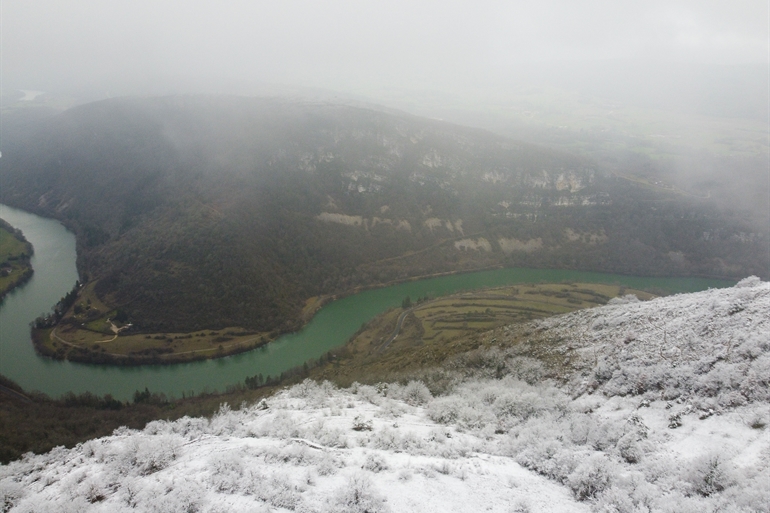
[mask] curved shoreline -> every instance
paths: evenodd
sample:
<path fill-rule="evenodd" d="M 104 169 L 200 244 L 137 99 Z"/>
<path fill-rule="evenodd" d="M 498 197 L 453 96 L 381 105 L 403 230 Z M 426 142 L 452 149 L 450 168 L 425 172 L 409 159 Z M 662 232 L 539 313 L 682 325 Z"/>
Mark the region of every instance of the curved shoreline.
<path fill-rule="evenodd" d="M 16 260 L 21 271 L 21 275 L 16 278 L 14 282 L 10 283 L 5 289 L 0 291 L 0 305 L 7 295 L 13 291 L 24 285 L 32 278 L 34 271 L 31 264 L 31 258 L 34 254 L 34 248 L 30 242 L 25 238 L 22 231 L 1 218 L 0 219 L 0 229 L 4 230 L 18 241 L 24 245 L 25 251 L 18 256 L 10 257 L 9 260 Z"/>
<path fill-rule="evenodd" d="M 38 355 L 60 361 L 69 361 L 89 365 L 124 367 L 138 367 L 150 365 L 172 366 L 209 360 L 213 361 L 265 348 L 285 336 L 297 335 L 313 321 L 317 313 L 327 306 L 335 302 L 364 292 L 384 289 L 405 284 L 464 275 L 507 269 L 515 270 L 520 268 L 510 268 L 500 265 L 495 265 L 476 269 L 468 269 L 449 271 L 410 277 L 372 285 L 355 287 L 347 291 L 308 299 L 305 303 L 310 303 L 301 314 L 302 325 L 295 331 L 279 333 L 277 337 L 258 344 L 252 343 L 257 338 L 244 340 L 231 349 L 220 351 L 213 349 L 204 349 L 166 353 L 145 349 L 146 353 L 133 353 L 125 354 L 94 351 L 88 347 L 69 342 L 59 337 L 54 331 L 60 324 L 55 325 L 49 335 L 74 349 L 63 357 L 46 346 L 39 335 L 48 330 L 32 328 L 31 336 L 35 350 Z M 406 317 L 417 305 L 415 305 L 400 314 L 396 329 L 387 342 L 377 352 L 381 353 L 398 336 L 401 326 Z M 618 275 L 612 275 L 620 278 L 625 277 L 632 279 L 710 279 L 701 277 L 646 277 Z M 553 272 L 568 272 L 606 274 L 601 272 L 566 269 L 528 269 L 532 271 Z M 544 283 L 541 279 L 532 283 Z M 486 286 L 472 287 L 482 289 Z M 344 340 L 338 346 L 345 345 Z"/>

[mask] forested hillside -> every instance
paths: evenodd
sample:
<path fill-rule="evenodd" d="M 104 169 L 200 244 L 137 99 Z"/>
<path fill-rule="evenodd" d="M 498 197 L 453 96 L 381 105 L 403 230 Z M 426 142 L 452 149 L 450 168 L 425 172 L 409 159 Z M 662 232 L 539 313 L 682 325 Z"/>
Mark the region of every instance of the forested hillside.
<path fill-rule="evenodd" d="M 289 330 L 299 327 L 301 310 L 307 298 L 425 274 L 503 265 L 566 267 L 639 274 L 738 276 L 768 272 L 766 233 L 755 233 L 741 218 L 713 209 L 708 202 L 673 190 L 662 191 L 636 184 L 604 170 L 586 158 L 505 139 L 490 133 L 407 115 L 329 104 L 222 96 L 176 96 L 172 97 L 114 99 L 76 107 L 59 114 L 4 113 L 0 169 L 0 202 L 63 220 L 77 235 L 82 282 L 96 282 L 96 292 L 107 305 L 121 308 L 139 331 L 189 330 L 235 326 L 261 330 Z"/>

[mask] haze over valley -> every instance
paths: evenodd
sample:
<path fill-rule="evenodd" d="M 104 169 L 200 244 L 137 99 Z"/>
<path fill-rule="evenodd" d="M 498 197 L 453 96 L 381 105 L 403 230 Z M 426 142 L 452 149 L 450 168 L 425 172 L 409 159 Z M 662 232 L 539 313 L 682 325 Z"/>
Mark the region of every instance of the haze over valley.
<path fill-rule="evenodd" d="M 539 2 L 536 6 L 491 2 L 254 2 L 51 2 L 3 2 L 0 53 L 0 288 L 0 510 L 9 511 L 136 509 L 143 511 L 423 511 L 433 496 L 451 495 L 458 510 L 473 511 L 476 496 L 492 511 L 547 511 L 546 495 L 563 511 L 767 511 L 768 396 L 767 282 L 770 278 L 770 11 L 765 1 Z M 729 450 L 705 452 L 695 446 L 718 446 L 736 437 Z"/>

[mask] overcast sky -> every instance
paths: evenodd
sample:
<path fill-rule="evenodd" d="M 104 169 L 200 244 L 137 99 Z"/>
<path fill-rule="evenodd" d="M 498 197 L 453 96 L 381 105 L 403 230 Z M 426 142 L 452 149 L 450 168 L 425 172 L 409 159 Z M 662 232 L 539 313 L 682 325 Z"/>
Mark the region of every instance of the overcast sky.
<path fill-rule="evenodd" d="M 382 87 L 441 88 L 454 83 L 494 81 L 515 73 L 520 64 L 547 61 L 611 59 L 735 64 L 768 63 L 768 0 L 613 0 L 463 1 L 452 0 L 322 1 L 290 0 L 273 1 L 55 0 L 2 0 L 2 87 L 49 90 L 60 85 L 94 87 L 149 83 L 174 78 L 203 77 L 224 82 L 243 80 L 345 89 L 375 84 Z"/>

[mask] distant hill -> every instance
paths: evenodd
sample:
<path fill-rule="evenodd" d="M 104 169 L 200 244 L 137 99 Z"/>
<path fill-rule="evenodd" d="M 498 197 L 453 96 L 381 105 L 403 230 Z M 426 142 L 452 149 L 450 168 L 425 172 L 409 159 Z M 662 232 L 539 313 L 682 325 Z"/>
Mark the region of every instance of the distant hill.
<path fill-rule="evenodd" d="M 23 110 L 5 114 L 0 164 L 0 201 L 63 221 L 78 236 L 78 268 L 85 282 L 97 281 L 96 292 L 109 305 L 123 309 L 134 324 L 142 331 L 178 331 L 236 326 L 262 330 L 296 330 L 306 298 L 431 273 L 502 265 L 568 267 L 635 274 L 764 275 L 768 267 L 762 237 L 740 222 L 674 190 L 633 183 L 601 170 L 594 162 L 570 154 L 513 141 L 485 132 L 403 114 L 329 104 L 224 96 L 177 96 L 156 98 L 120 98 L 79 106 L 55 115 L 26 116 Z"/>

